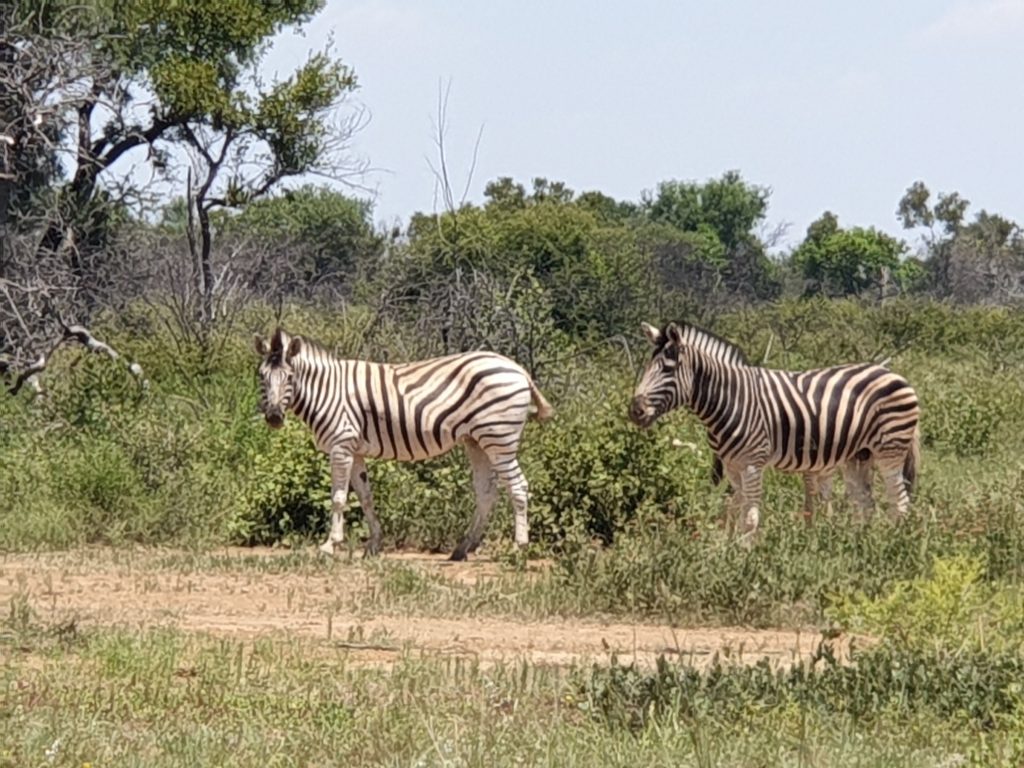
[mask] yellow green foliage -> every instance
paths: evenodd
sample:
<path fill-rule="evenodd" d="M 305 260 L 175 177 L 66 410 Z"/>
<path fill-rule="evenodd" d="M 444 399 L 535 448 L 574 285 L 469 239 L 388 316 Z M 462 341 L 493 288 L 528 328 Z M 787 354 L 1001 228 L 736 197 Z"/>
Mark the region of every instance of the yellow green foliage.
<path fill-rule="evenodd" d="M 885 641 L 914 649 L 955 651 L 972 650 L 1017 650 L 1024 641 L 1024 594 L 1018 586 L 997 585 L 986 581 L 985 560 L 977 554 L 934 558 L 930 574 L 895 582 L 889 592 L 873 597 L 858 593 L 837 598 L 832 606 L 826 610 L 826 615 L 845 629 L 852 632 L 878 635 Z"/>

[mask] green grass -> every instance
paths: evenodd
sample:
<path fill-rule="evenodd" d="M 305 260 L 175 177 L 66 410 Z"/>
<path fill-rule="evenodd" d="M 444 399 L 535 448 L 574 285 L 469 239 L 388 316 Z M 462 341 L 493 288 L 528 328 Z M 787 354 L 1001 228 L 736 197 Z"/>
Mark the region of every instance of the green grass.
<path fill-rule="evenodd" d="M 1024 634 L 1019 617 L 1024 591 L 1024 367 L 1021 313 L 905 301 L 870 309 L 850 301 L 767 306 L 720 318 L 716 328 L 749 350 L 765 350 L 772 335 L 773 364 L 794 367 L 829 364 L 902 349 L 892 364 L 916 386 L 921 397 L 924 459 L 911 515 L 895 524 L 881 514 L 865 526 L 853 522 L 844 508 L 808 529 L 795 519 L 802 501 L 799 478 L 766 476 L 762 536 L 750 550 L 735 546 L 715 525 L 724 493 L 707 482 L 710 459 L 699 424 L 677 413 L 646 433 L 631 428 L 623 417 L 633 378 L 620 353 L 571 355 L 544 389 L 558 411 L 555 421 L 528 427 L 521 460 L 531 484 L 532 558 L 544 557 L 545 566 L 511 555 L 509 504 L 500 502 L 487 535 L 486 551 L 502 564 L 473 584 L 396 556 L 363 562 L 357 541 L 365 532 L 359 507 L 349 509 L 350 546 L 332 561 L 315 554 L 313 544 L 325 531 L 329 494 L 326 463 L 301 427 L 271 433 L 255 418 L 256 394 L 247 334 L 227 341 L 223 358 L 201 359 L 159 335 L 107 328 L 127 355 L 144 361 L 152 386 L 144 393 L 101 358 L 68 356 L 47 374 L 47 399 L 0 398 L 0 552 L 67 549 L 66 568 L 88 570 L 102 558 L 134 579 L 136 592 L 163 575 L 220 574 L 249 583 L 288 578 L 287 590 L 327 584 L 333 615 L 498 616 L 529 620 L 566 616 L 694 625 L 746 624 L 869 632 L 891 656 L 808 682 L 728 672 L 695 680 L 675 673 L 512 665 L 488 667 L 404 650 L 392 668 L 369 668 L 362 656 L 369 646 L 393 647 L 393 637 L 354 634 L 327 642 L 281 636 L 244 642 L 152 629 L 80 628 L 72 618 L 41 626 L 22 593 L 0 608 L 0 766 L 43 765 L 741 765 L 1020 765 L 1023 692 L 999 676 L 1016 665 Z M 465 458 L 453 455 L 435 462 L 407 465 L 378 463 L 369 467 L 388 546 L 445 550 L 463 533 L 473 504 Z M 270 557 L 218 549 L 218 545 L 260 542 L 295 546 Z M 322 315 L 316 322 L 340 344 L 353 329 L 351 317 Z M 921 678 L 916 688 L 891 674 L 896 661 Z"/>
<path fill-rule="evenodd" d="M 1019 717 L 982 728 L 968 717 L 943 717 L 922 700 L 913 707 L 887 703 L 865 717 L 803 696 L 801 687 L 766 674 L 730 672 L 728 667 L 707 674 L 683 706 L 664 695 L 641 721 L 624 721 L 612 715 L 630 710 L 630 682 L 639 676 L 625 668 L 565 669 L 519 664 L 485 666 L 459 659 L 402 655 L 390 669 L 371 668 L 348 649 L 288 640 L 231 641 L 160 630 L 140 632 L 101 630 L 56 632 L 42 627 L 26 634 L 23 627 L 15 642 L 5 634 L 0 669 L 0 766 L 51 764 L 56 766 L 309 765 L 425 766 L 614 765 L 781 765 L 860 766 L 957 764 L 957 755 L 993 765 L 1020 755 Z M 760 699 L 735 695 L 753 689 L 753 678 L 764 688 Z M 677 669 L 667 665 L 660 672 L 665 679 Z"/>

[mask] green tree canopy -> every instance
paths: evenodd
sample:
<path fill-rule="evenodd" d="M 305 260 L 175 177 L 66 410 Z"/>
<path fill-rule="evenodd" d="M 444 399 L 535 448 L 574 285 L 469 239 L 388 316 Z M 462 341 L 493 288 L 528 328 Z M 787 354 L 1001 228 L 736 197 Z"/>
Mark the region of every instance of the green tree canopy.
<path fill-rule="evenodd" d="M 792 255 L 792 262 L 807 283 L 806 293 L 817 293 L 833 296 L 855 295 L 878 286 L 886 271 L 898 280 L 902 278 L 901 256 L 907 251 L 906 243 L 873 228 L 860 228 L 842 229 L 835 214 L 827 211 L 808 227 L 806 238 Z"/>
<path fill-rule="evenodd" d="M 722 280 L 731 292 L 751 298 L 771 298 L 779 289 L 773 266 L 766 256 L 764 245 L 754 230 L 766 217 L 770 189 L 745 182 L 738 171 L 728 171 L 719 179 L 712 179 L 702 183 L 690 181 L 666 181 L 659 184 L 656 193 L 646 195 L 643 202 L 644 211 L 650 222 L 670 225 L 682 232 L 700 235 L 698 242 L 706 244 L 698 256 L 718 270 Z"/>
<path fill-rule="evenodd" d="M 738 171 L 728 171 L 719 179 L 712 179 L 702 183 L 687 181 L 666 181 L 659 184 L 655 195 L 648 197 L 645 202 L 646 213 L 652 220 L 671 224 L 684 232 L 713 231 L 728 252 L 734 251 L 752 237 L 754 227 L 765 219 L 771 190 L 744 182 Z"/>
<path fill-rule="evenodd" d="M 220 229 L 224 235 L 252 238 L 258 241 L 274 243 L 276 248 L 293 246 L 301 263 L 296 264 L 305 281 L 315 283 L 331 275 L 349 281 L 357 268 L 379 252 L 381 240 L 371 224 L 372 203 L 353 198 L 329 188 L 306 185 L 277 195 L 259 200 L 246 207 L 240 214 L 223 218 Z"/>
<path fill-rule="evenodd" d="M 15 55 L 22 61 L 43 56 L 56 57 L 61 63 L 30 84 L 41 129 L 57 130 L 77 161 L 56 188 L 59 213 L 43 233 L 39 247 L 55 252 L 67 234 L 85 225 L 81 213 L 95 197 L 101 177 L 108 188 L 126 180 L 128 170 L 119 178 L 115 170 L 131 150 L 144 149 L 149 162 L 158 170 L 174 159 L 174 146 L 191 146 L 194 160 L 219 169 L 229 163 L 234 168 L 217 191 L 211 178 L 203 191 L 224 205 L 239 205 L 268 191 L 281 178 L 325 167 L 335 141 L 330 115 L 333 106 L 357 84 L 350 68 L 325 53 L 315 54 L 284 81 L 264 85 L 254 70 L 271 37 L 284 28 L 303 24 L 322 8 L 323 0 L 17 0 L 12 14 Z M 22 138 L 26 147 L 43 145 L 45 137 L 40 133 Z M 262 151 L 262 158 L 245 168 Z"/>

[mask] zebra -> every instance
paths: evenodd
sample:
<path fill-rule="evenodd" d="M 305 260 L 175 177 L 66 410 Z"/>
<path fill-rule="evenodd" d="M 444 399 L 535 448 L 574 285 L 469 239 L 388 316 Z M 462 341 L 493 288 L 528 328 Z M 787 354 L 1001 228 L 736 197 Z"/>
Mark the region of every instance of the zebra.
<path fill-rule="evenodd" d="M 724 472 L 734 490 L 734 508 L 741 512 L 741 532 L 754 534 L 759 524 L 763 469 L 768 466 L 814 479 L 827 478 L 836 468 L 852 462 L 860 489 L 870 491 L 867 469 L 876 468 L 884 480 L 893 515 L 900 517 L 907 512 L 919 462 L 919 403 L 915 391 L 905 379 L 884 366 L 869 362 L 801 372 L 791 372 L 737 364 L 707 351 L 709 346 L 730 343 L 696 327 L 671 323 L 662 330 L 644 322 L 641 329 L 655 348 L 629 406 L 629 418 L 644 429 L 666 412 L 685 405 L 704 423 L 713 452 L 721 459 Z"/>
<path fill-rule="evenodd" d="M 365 457 L 414 461 L 437 457 L 462 443 L 470 461 L 477 507 L 467 533 L 451 554 L 451 560 L 462 560 L 479 546 L 498 492 L 496 477 L 512 497 L 515 543 L 522 548 L 528 544 L 528 484 L 516 457 L 528 416 L 544 422 L 555 413 L 524 368 L 497 353 L 477 351 L 398 365 L 338 358 L 316 342 L 277 327 L 269 341 L 256 334 L 255 349 L 260 356 L 261 410 L 270 428 L 282 428 L 286 412 L 293 411 L 312 431 L 316 447 L 328 455 L 331 469 L 332 509 L 330 532 L 319 549 L 330 556 L 344 539 L 344 519 L 350 484 L 361 504 L 370 531 L 364 554 L 375 555 L 380 551 L 382 530 L 374 508 Z"/>
<path fill-rule="evenodd" d="M 680 328 L 683 344 L 690 345 L 729 365 L 749 367 L 750 363 L 741 349 L 718 335 L 690 324 L 683 324 Z M 841 466 L 847 493 L 864 516 L 874 507 L 871 495 L 872 467 L 870 459 L 860 460 L 854 458 Z M 815 500 L 819 498 L 825 501 L 827 513 L 831 514 L 831 491 L 833 470 L 803 473 L 804 487 L 804 499 L 803 514 L 805 521 L 809 523 L 813 520 Z M 724 477 L 723 459 L 715 452 L 711 472 L 712 485 L 719 485 Z M 645 324 L 644 333 L 649 336 L 658 330 Z"/>

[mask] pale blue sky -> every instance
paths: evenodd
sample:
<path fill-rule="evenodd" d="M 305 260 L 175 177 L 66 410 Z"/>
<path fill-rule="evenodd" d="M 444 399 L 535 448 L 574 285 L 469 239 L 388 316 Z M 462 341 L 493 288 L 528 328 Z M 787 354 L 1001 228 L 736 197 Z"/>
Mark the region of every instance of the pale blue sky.
<path fill-rule="evenodd" d="M 971 214 L 983 207 L 1024 224 L 1024 0 L 862 0 L 852 3 L 735 1 L 731 2 L 580 2 L 400 0 L 332 0 L 301 37 L 289 35 L 278 40 L 267 58 L 266 72 L 284 75 L 333 36 L 335 52 L 356 70 L 361 86 L 355 97 L 373 117 L 354 142 L 354 149 L 379 170 L 366 179 L 376 191 L 375 218 L 387 224 L 433 208 L 434 125 L 439 82 L 451 80 L 447 148 L 457 189 L 462 190 L 478 130 L 484 128 L 468 200 L 479 201 L 486 181 L 506 175 L 525 183 L 537 175 L 632 201 L 665 178 L 702 180 L 738 168 L 747 181 L 772 187 L 769 223 L 791 222 L 790 243 L 801 240 L 807 225 L 827 208 L 837 213 L 843 225 L 873 226 L 900 234 L 894 211 L 907 185 L 920 178 L 935 192 L 956 190 L 972 201 Z"/>

